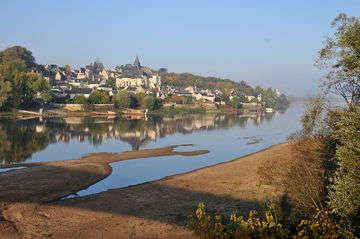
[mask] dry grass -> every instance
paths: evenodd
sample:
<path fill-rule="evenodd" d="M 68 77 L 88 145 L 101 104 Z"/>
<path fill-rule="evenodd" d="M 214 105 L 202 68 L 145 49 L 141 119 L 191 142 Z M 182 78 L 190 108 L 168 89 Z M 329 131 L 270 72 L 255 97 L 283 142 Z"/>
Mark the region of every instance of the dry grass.
<path fill-rule="evenodd" d="M 294 216 L 300 213 L 303 214 L 308 214 L 314 209 L 323 207 L 323 197 L 325 189 L 324 174 L 325 174 L 324 163 L 324 155 L 326 151 L 326 140 L 321 137 L 313 137 L 309 138 L 301 137 L 297 137 L 289 142 L 290 148 L 290 154 L 288 158 L 281 160 L 273 157 L 263 162 L 259 169 L 259 174 L 261 178 L 261 182 L 282 189 L 292 206 L 292 210 L 291 214 Z"/>

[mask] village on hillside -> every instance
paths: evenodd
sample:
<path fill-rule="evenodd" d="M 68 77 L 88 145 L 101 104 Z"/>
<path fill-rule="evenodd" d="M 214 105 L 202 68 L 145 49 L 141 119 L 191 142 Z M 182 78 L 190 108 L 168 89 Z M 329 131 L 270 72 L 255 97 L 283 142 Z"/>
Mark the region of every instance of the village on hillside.
<path fill-rule="evenodd" d="M 283 97 L 283 101 L 287 101 L 285 96 L 277 89 L 268 89 L 267 92 L 271 91 L 272 102 L 268 102 L 263 97 L 263 93 L 267 90 L 257 90 L 256 88 L 250 92 L 241 89 L 241 85 L 233 82 L 234 88 L 227 88 L 199 86 L 190 83 L 175 84 L 168 80 L 168 76 L 167 69 L 163 68 L 156 70 L 141 65 L 137 55 L 133 63 L 117 66 L 110 70 L 105 68 L 102 62 L 98 59 L 89 65 L 76 69 L 72 69 L 69 65 L 61 66 L 51 64 L 37 65 L 35 72 L 43 77 L 48 83 L 50 87 L 50 94 L 54 103 L 83 103 L 93 94 L 97 92 L 107 95 L 104 100 L 93 101 L 92 104 L 104 104 L 116 102 L 113 98 L 120 92 L 125 92 L 135 95 L 150 95 L 161 101 L 161 108 L 184 108 L 184 105 L 195 108 L 198 107 L 209 109 L 217 109 L 222 106 L 230 105 L 235 109 L 245 108 L 250 109 L 259 110 L 263 109 L 269 112 L 284 106 L 276 103 L 276 100 Z M 126 107 L 121 108 L 138 108 L 139 104 L 131 107 L 131 103 Z"/>

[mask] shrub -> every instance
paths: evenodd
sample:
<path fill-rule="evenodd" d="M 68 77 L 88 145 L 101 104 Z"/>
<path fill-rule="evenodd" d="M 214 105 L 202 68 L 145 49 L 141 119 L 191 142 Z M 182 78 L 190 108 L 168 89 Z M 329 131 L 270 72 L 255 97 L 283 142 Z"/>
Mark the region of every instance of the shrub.
<path fill-rule="evenodd" d="M 106 104 L 110 102 L 110 97 L 108 92 L 101 90 L 96 90 L 91 93 L 88 99 L 88 102 L 91 104 Z"/>
<path fill-rule="evenodd" d="M 243 99 L 239 97 L 233 97 L 230 101 L 230 105 L 235 108 L 238 109 L 240 109 L 242 107 L 242 103 L 244 102 L 248 102 Z M 245 98 L 244 96 L 243 98 Z"/>
<path fill-rule="evenodd" d="M 114 101 L 115 108 L 119 109 L 124 108 L 129 108 L 131 104 L 131 102 L 130 93 L 124 90 L 118 92 L 113 99 Z"/>
<path fill-rule="evenodd" d="M 83 95 L 77 95 L 73 98 L 73 102 L 76 104 L 86 104 L 87 102 L 87 100 L 85 96 Z"/>
<path fill-rule="evenodd" d="M 351 238 L 355 238 L 353 234 L 343 228 L 337 223 L 335 222 L 334 215 L 329 212 L 325 210 L 316 210 L 312 217 L 310 219 L 302 220 L 298 226 L 297 234 L 292 238 L 297 239 L 309 238 L 320 239 L 334 239 Z"/>
<path fill-rule="evenodd" d="M 153 111 L 153 110 L 157 110 L 161 108 L 161 103 L 160 99 L 157 98 L 153 96 L 145 96 L 144 99 L 144 103 L 143 107 Z"/>
<path fill-rule="evenodd" d="M 286 219 L 280 222 L 277 214 L 273 206 L 269 206 L 262 217 L 255 211 L 251 211 L 246 219 L 233 213 L 229 216 L 217 214 L 210 214 L 206 212 L 204 203 L 199 203 L 198 207 L 192 216 L 190 221 L 189 228 L 200 238 L 212 239 L 213 238 L 231 239 L 254 238 L 291 238 L 298 239 L 302 238 L 313 239 L 328 239 L 355 238 L 354 235 L 347 230 L 341 227 L 337 222 L 333 214 L 325 210 L 316 209 L 310 217 L 302 220 L 295 228 L 295 230 L 289 227 L 285 227 L 284 223 Z"/>
<path fill-rule="evenodd" d="M 288 233 L 286 229 L 283 228 L 281 224 L 277 222 L 274 210 L 270 207 L 265 213 L 263 218 L 259 217 L 256 211 L 252 211 L 251 210 L 246 220 L 241 216 L 239 216 L 234 213 L 229 216 L 207 214 L 204 203 L 199 203 L 199 205 L 191 219 L 189 226 L 190 229 L 194 231 L 195 235 L 201 238 L 225 238 L 223 239 L 232 238 L 287 238 Z"/>

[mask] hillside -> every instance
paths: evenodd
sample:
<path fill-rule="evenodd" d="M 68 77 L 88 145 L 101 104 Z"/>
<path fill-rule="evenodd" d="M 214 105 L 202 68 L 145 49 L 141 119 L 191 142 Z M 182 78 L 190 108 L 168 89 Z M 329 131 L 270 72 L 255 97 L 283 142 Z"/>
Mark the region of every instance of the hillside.
<path fill-rule="evenodd" d="M 162 77 L 163 83 L 164 85 L 168 85 L 176 87 L 180 87 L 195 86 L 200 89 L 222 89 L 225 93 L 229 93 L 232 89 L 237 89 L 247 95 L 253 95 L 253 88 L 244 82 L 245 81 L 237 82 L 233 81 L 229 79 L 225 79 L 214 77 L 206 77 L 192 74 L 188 73 L 170 73 L 164 72 L 166 73 L 159 73 Z"/>

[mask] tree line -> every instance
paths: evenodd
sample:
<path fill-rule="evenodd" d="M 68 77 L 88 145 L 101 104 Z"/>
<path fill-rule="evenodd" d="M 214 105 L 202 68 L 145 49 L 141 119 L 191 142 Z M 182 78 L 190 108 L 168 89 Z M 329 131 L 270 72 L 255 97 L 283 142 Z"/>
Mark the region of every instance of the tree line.
<path fill-rule="evenodd" d="M 79 104 L 83 104 L 85 108 L 90 105 L 97 104 L 114 104 L 115 109 L 124 109 L 129 108 L 136 109 L 141 108 L 145 109 L 154 110 L 160 109 L 162 105 L 162 101 L 158 98 L 154 96 L 141 93 L 136 94 L 125 90 L 121 90 L 111 97 L 108 92 L 101 90 L 94 90 L 87 99 L 84 95 L 76 95 L 72 100 L 73 103 Z"/>

